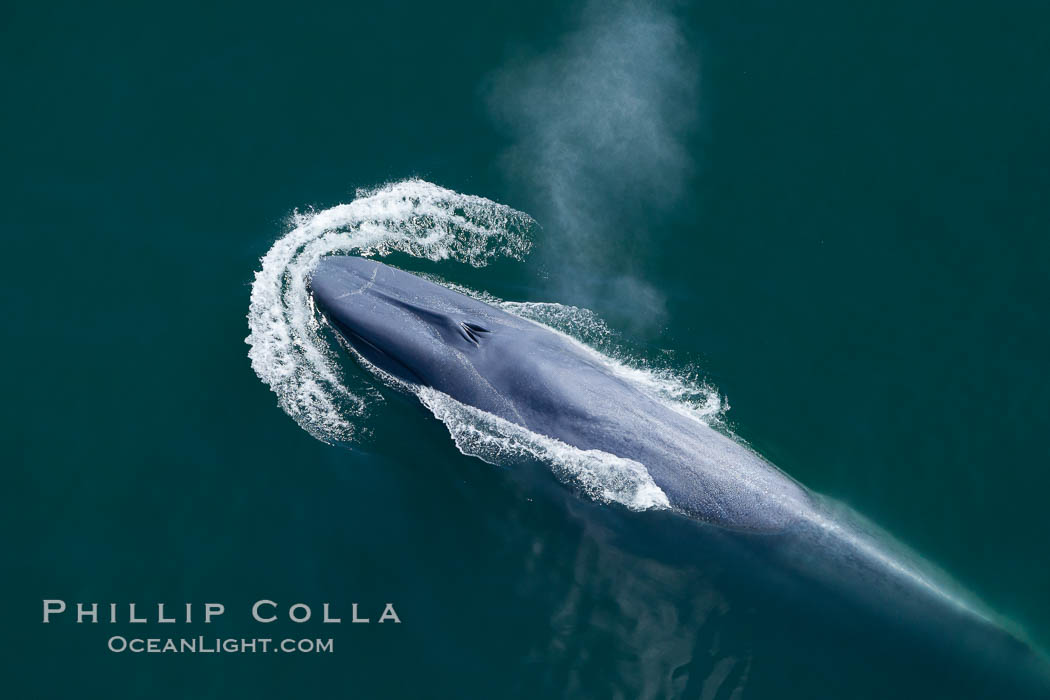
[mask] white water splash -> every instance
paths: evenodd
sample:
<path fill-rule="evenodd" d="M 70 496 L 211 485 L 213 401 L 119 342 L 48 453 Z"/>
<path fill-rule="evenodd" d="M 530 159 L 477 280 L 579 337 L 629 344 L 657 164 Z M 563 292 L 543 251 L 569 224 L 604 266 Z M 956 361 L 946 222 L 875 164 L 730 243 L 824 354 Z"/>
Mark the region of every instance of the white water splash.
<path fill-rule="evenodd" d="M 299 425 L 319 439 L 330 442 L 352 440 L 366 405 L 364 388 L 350 386 L 337 357 L 323 337 L 307 287 L 310 272 L 323 255 L 335 254 L 384 255 L 395 250 L 431 260 L 452 259 L 478 267 L 497 257 L 522 258 L 531 246 L 525 232 L 532 222 L 528 216 L 484 198 L 465 195 L 419 180 L 406 180 L 369 191 L 360 191 L 352 202 L 317 212 L 295 213 L 291 218 L 291 230 L 276 242 L 262 259 L 253 284 L 248 318 L 250 333 L 246 339 L 253 370 L 277 395 L 279 404 Z"/>
<path fill-rule="evenodd" d="M 533 459 L 548 464 L 559 479 L 576 487 L 593 499 L 602 502 L 618 502 L 633 510 L 670 507 L 666 494 L 657 486 L 642 463 L 598 450 L 581 450 L 555 439 L 532 432 L 523 427 L 464 404 L 439 391 L 423 387 L 416 391 L 421 401 L 446 427 L 460 452 L 493 464 L 501 465 L 525 459 Z"/>
<path fill-rule="evenodd" d="M 358 193 L 352 202 L 317 212 L 297 213 L 290 219 L 290 229 L 263 257 L 252 288 L 247 341 L 253 370 L 277 394 L 279 405 L 309 433 L 326 442 L 349 442 L 365 431 L 368 403 L 378 396 L 371 381 L 344 369 L 345 363 L 327 333 L 322 316 L 316 313 L 307 286 L 310 273 L 321 257 L 333 254 L 384 255 L 395 251 L 430 260 L 451 259 L 477 267 L 499 258 L 523 259 L 531 245 L 527 232 L 534 223 L 527 215 L 480 197 L 463 195 L 420 180 L 409 180 Z M 468 406 L 429 388 L 405 387 L 415 392 L 423 404 L 446 425 L 459 451 L 499 465 L 530 459 L 547 464 L 559 478 L 601 502 L 615 501 L 635 510 L 669 507 L 667 498 L 641 463 L 596 450 L 581 450 Z M 443 284 L 565 334 L 610 370 L 672 407 L 701 420 L 717 419 L 725 407 L 715 390 L 691 377 L 649 366 L 618 345 L 614 333 L 589 310 L 557 304 L 508 302 L 440 280 Z"/>

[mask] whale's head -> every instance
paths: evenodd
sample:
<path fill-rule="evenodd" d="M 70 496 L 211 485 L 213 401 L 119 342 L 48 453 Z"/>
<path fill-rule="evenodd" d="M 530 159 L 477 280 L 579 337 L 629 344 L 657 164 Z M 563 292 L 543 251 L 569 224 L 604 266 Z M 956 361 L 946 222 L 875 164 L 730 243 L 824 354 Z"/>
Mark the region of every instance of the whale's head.
<path fill-rule="evenodd" d="M 312 296 L 321 312 L 361 357 L 380 370 L 410 384 L 433 387 L 478 406 L 495 408 L 485 396 L 493 393 L 493 360 L 514 351 L 506 345 L 512 332 L 528 332 L 527 323 L 477 300 L 411 274 L 372 260 L 353 256 L 333 256 L 320 259 L 312 272 L 309 284 Z"/>

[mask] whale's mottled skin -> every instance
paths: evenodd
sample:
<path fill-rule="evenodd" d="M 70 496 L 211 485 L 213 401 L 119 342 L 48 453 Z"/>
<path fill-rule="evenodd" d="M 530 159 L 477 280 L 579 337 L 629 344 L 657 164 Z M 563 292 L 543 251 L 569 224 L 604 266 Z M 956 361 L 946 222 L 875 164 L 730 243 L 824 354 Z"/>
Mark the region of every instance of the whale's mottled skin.
<path fill-rule="evenodd" d="M 984 653 L 989 638 L 1007 655 L 1031 656 L 1027 646 L 935 581 L 898 550 L 891 548 L 845 509 L 833 508 L 745 446 L 643 393 L 580 345 L 552 330 L 416 276 L 369 259 L 339 255 L 321 259 L 309 279 L 312 295 L 325 317 L 366 360 L 404 381 L 434 388 L 462 402 L 578 448 L 599 450 L 642 463 L 675 509 L 724 534 L 718 536 L 823 589 L 859 601 L 881 618 L 900 621 L 921 619 L 944 635 L 969 640 Z"/>
<path fill-rule="evenodd" d="M 321 260 L 311 279 L 312 293 L 328 318 L 359 351 L 381 368 L 405 380 L 433 387 L 465 403 L 581 449 L 597 449 L 643 463 L 674 507 L 701 520 L 734 529 L 764 531 L 781 530 L 808 507 L 808 496 L 799 485 L 753 452 L 698 421 L 684 415 L 646 395 L 602 365 L 584 349 L 560 334 L 424 279 L 371 260 L 355 257 L 330 257 Z"/>

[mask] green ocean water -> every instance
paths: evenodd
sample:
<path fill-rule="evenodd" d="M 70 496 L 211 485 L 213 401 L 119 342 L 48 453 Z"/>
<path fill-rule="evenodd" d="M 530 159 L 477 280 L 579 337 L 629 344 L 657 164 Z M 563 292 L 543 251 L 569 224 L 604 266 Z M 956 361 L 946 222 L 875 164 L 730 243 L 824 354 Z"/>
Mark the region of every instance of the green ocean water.
<path fill-rule="evenodd" d="M 417 267 L 508 300 L 563 303 L 594 311 L 638 360 L 699 377 L 727 402 L 726 427 L 800 482 L 865 514 L 1019 628 L 1035 648 L 1050 649 L 1048 298 L 1050 150 L 1050 11 L 1038 3 L 979 4 L 919 2 L 854 6 L 831 2 L 634 4 L 349 4 L 326 7 L 103 6 L 14 3 L 0 8 L 5 279 L 4 466 L 4 649 L 8 697 L 581 697 L 802 698 L 998 696 L 964 679 L 974 659 L 925 656 L 922 648 L 888 649 L 868 636 L 718 588 L 720 562 L 682 564 L 675 552 L 675 520 L 587 501 L 536 468 L 499 468 L 459 453 L 442 424 L 414 401 L 380 387 L 353 446 L 315 440 L 284 412 L 247 359 L 248 301 L 259 260 L 288 229 L 291 212 L 352 202 L 356 190 L 414 177 L 526 211 L 536 220 L 530 255 L 477 269 L 447 260 Z M 105 649 L 109 636 L 333 637 L 334 654 L 114 654 Z M 42 599 L 92 603 L 225 603 L 228 612 L 213 624 L 40 624 Z M 330 603 L 344 624 L 253 624 L 247 611 L 261 598 L 288 605 Z M 631 548 L 610 534 L 610 521 L 639 535 L 658 530 L 672 542 Z M 402 624 L 374 624 L 386 602 L 394 603 Z M 353 602 L 373 624 L 349 624 Z"/>

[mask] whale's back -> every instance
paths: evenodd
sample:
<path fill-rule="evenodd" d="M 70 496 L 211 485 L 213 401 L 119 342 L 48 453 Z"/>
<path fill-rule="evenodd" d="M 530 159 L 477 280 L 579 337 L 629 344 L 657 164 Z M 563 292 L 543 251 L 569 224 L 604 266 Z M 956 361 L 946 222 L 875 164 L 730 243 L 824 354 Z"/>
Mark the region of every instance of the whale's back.
<path fill-rule="evenodd" d="M 765 532 L 782 530 L 810 507 L 808 494 L 799 484 L 744 445 L 719 432 L 697 418 L 670 407 L 594 359 L 586 348 L 548 329 L 537 326 L 532 329 L 515 329 L 513 333 L 493 333 L 485 350 L 492 355 L 482 362 L 482 371 L 514 407 L 503 416 L 536 432 L 585 450 L 601 450 L 642 464 L 676 509 L 697 519 L 731 529 Z"/>

